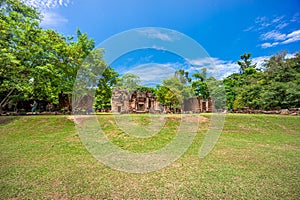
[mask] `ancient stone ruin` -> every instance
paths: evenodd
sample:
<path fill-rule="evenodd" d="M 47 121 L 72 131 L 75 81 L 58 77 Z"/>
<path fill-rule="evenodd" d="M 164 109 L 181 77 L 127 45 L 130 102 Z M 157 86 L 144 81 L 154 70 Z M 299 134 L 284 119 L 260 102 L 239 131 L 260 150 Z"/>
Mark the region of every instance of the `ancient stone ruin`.
<path fill-rule="evenodd" d="M 214 106 L 213 102 L 211 98 L 205 99 L 204 99 L 201 97 L 195 97 L 193 98 L 185 99 L 182 108 L 184 112 L 187 112 L 199 113 L 208 112 L 213 112 L 214 110 Z"/>
<path fill-rule="evenodd" d="M 122 113 L 159 113 L 163 111 L 162 107 L 159 103 L 157 99 L 153 96 L 151 92 L 146 91 L 146 92 L 135 91 L 133 92 L 129 92 L 125 89 L 120 89 L 116 88 L 112 90 L 111 107 L 111 111 L 117 113 L 115 112 Z"/>
<path fill-rule="evenodd" d="M 154 97 L 150 91 L 143 92 L 137 91 L 130 92 L 125 89 L 114 88 L 112 92 L 111 105 L 111 112 L 116 113 L 170 113 L 172 110 L 165 105 L 161 105 L 155 96 Z M 196 97 L 194 98 L 186 99 L 181 106 L 180 113 L 189 112 L 193 113 L 208 112 L 213 112 L 214 108 L 212 99 L 204 99 L 200 97 Z"/>

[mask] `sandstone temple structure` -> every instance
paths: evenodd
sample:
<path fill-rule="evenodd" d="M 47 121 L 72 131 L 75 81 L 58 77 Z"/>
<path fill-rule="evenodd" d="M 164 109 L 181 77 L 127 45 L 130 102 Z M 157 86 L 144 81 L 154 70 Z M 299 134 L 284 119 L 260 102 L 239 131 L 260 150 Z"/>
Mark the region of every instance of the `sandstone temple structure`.
<path fill-rule="evenodd" d="M 138 91 L 130 92 L 125 89 L 114 88 L 112 92 L 111 105 L 111 112 L 116 113 L 166 113 L 171 112 L 167 105 L 161 105 L 155 96 L 153 96 L 151 92 L 145 91 L 147 92 L 142 92 Z M 180 112 L 190 112 L 194 113 L 207 112 L 213 112 L 214 108 L 212 99 L 203 99 L 200 97 L 193 97 L 195 98 L 186 99 L 181 106 Z"/>

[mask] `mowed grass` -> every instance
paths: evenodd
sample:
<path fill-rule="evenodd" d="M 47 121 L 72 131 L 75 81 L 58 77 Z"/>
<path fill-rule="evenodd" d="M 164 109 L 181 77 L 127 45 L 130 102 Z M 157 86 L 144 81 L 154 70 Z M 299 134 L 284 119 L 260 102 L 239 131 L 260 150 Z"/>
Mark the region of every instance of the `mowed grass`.
<path fill-rule="evenodd" d="M 207 120 L 200 123 L 198 133 L 188 151 L 179 159 L 167 167 L 155 172 L 140 174 L 127 173 L 114 170 L 97 161 L 86 149 L 81 142 L 73 122 L 65 116 L 35 116 L 13 117 L 0 117 L 0 199 L 300 199 L 300 117 L 294 116 L 268 115 L 245 115 L 231 114 L 227 115 L 223 131 L 214 149 L 207 157 L 200 159 L 198 153 L 209 125 Z M 150 138 L 136 138 L 129 136 L 117 127 L 113 115 L 99 115 L 98 117 L 101 127 L 112 142 L 124 149 L 135 152 L 146 152 L 158 149 L 172 141 L 180 124 L 180 118 L 169 116 L 163 129 L 156 135 Z M 142 125 L 150 123 L 146 115 L 131 116 Z M 202 115 L 209 119 L 210 114 Z"/>

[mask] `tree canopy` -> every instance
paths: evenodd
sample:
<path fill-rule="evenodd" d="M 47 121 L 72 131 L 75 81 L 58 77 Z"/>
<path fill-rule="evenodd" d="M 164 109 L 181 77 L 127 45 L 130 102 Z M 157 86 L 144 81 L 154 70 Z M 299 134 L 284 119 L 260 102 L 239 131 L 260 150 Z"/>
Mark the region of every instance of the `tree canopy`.
<path fill-rule="evenodd" d="M 223 80 L 226 88 L 227 105 L 228 109 L 248 107 L 252 109 L 266 109 L 264 110 L 300 107 L 300 53 L 295 54 L 295 57 L 290 58 L 286 58 L 287 51 L 283 51 L 273 56 L 268 60 L 266 60 L 264 64 L 265 70 L 260 72 L 253 70 L 249 73 L 237 74 L 233 74 Z"/>
<path fill-rule="evenodd" d="M 60 93 L 71 94 L 73 89 L 74 83 L 79 69 L 91 67 L 91 62 L 94 68 L 90 70 L 98 74 L 102 74 L 94 67 L 96 66 L 103 71 L 107 66 L 105 62 L 102 58 L 103 50 L 92 50 L 96 47 L 94 40 L 89 38 L 87 34 L 81 32 L 78 28 L 76 37 L 65 37 L 56 31 L 48 29 L 42 29 L 39 24 L 41 16 L 35 9 L 28 6 L 19 1 L 11 0 L 0 1 L 0 95 L 3 100 L 0 107 L 4 107 L 9 102 L 16 102 L 24 100 L 42 100 L 56 104 L 58 104 Z M 115 84 L 114 80 L 117 75 L 113 68 L 108 68 L 102 75 L 99 85 L 109 93 L 105 85 L 106 84 L 110 85 Z M 111 97 L 106 93 L 106 100 Z M 97 101 L 102 105 L 104 100 Z M 88 77 L 91 78 L 91 73 Z M 108 81 L 104 84 L 103 81 Z"/>

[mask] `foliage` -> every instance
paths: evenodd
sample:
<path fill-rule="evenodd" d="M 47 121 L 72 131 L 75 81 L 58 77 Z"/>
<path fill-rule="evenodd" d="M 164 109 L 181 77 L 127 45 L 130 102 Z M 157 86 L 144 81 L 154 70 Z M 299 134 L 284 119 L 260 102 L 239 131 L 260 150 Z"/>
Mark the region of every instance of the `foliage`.
<path fill-rule="evenodd" d="M 244 53 L 244 54 L 240 56 L 241 60 L 242 61 L 237 61 L 237 62 L 240 67 L 240 73 L 242 74 L 246 72 L 246 71 L 251 72 L 255 71 L 256 64 L 252 65 L 252 60 L 250 60 L 251 54 L 252 53 Z"/>
<path fill-rule="evenodd" d="M 265 71 L 259 72 L 256 71 L 251 68 L 246 68 L 242 74 L 233 74 L 226 78 L 224 80 L 227 98 L 227 107 L 230 109 L 248 107 L 252 109 L 278 109 L 300 107 L 300 53 L 298 53 L 292 58 L 286 58 L 286 52 L 284 51 L 270 57 L 270 59 L 265 61 Z"/>
<path fill-rule="evenodd" d="M 131 92 L 132 91 L 136 91 L 140 85 L 141 82 L 140 77 L 134 74 L 129 73 L 125 73 L 124 75 L 117 79 L 116 87 L 118 87 L 122 89 L 125 89 Z"/>
<path fill-rule="evenodd" d="M 40 14 L 34 9 L 18 1 L 7 0 L 0 3 L 0 85 L 0 95 L 5 101 L 1 102 L 1 107 L 5 106 L 8 102 L 34 99 L 47 101 L 58 105 L 59 95 L 61 93 L 71 95 L 77 73 L 80 68 L 86 69 L 90 67 L 94 75 L 90 73 L 88 77 L 92 77 L 97 78 L 96 74 L 100 74 L 99 70 L 104 70 L 106 65 L 102 58 L 102 50 L 93 50 L 95 46 L 93 39 L 89 39 L 87 34 L 81 32 L 78 28 L 76 40 L 70 37 L 65 37 L 56 31 L 42 29 L 39 24 Z"/>
<path fill-rule="evenodd" d="M 111 67 L 106 67 L 106 68 L 102 74 L 100 79 L 99 82 L 98 87 L 96 91 L 95 100 L 95 108 L 99 109 L 106 108 L 110 108 L 110 102 L 112 94 L 112 89 L 113 87 L 117 82 L 118 73 Z"/>
<path fill-rule="evenodd" d="M 190 83 L 192 80 L 189 76 L 189 72 L 187 71 L 183 71 L 185 70 L 181 69 L 176 71 L 175 72 L 174 78 L 175 77 L 180 80 L 181 83 L 184 84 Z"/>
<path fill-rule="evenodd" d="M 209 91 L 209 89 L 207 83 L 207 79 L 206 75 L 207 73 L 207 69 L 205 68 L 203 68 L 201 74 L 200 72 L 194 73 L 192 76 L 196 79 L 192 81 L 192 87 L 196 96 L 200 96 L 206 99 L 210 96 Z"/>
<path fill-rule="evenodd" d="M 157 92 L 156 93 L 157 97 L 161 104 L 166 105 L 170 108 L 180 108 L 180 106 L 183 102 L 184 100 L 193 96 L 193 90 L 190 84 L 191 80 L 192 79 L 188 77 L 188 73 L 183 70 L 179 70 L 175 72 L 174 77 L 172 77 L 168 79 L 163 80 L 162 86 L 158 86 Z"/>

